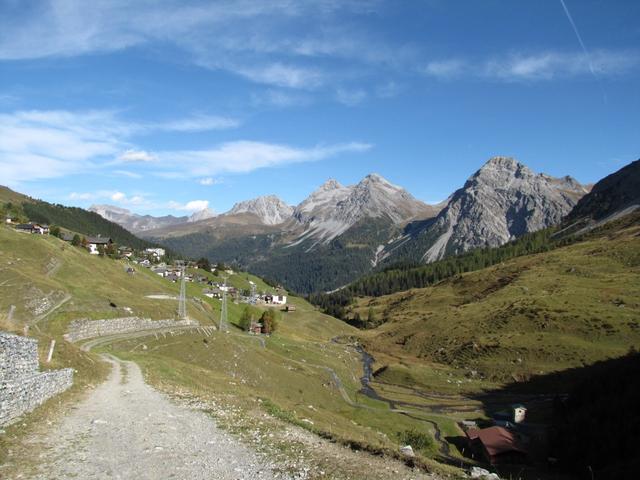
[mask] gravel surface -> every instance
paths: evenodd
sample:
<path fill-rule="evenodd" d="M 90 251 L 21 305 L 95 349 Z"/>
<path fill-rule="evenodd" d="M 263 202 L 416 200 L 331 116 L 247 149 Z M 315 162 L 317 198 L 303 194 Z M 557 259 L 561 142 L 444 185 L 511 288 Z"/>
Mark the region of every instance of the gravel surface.
<path fill-rule="evenodd" d="M 135 363 L 121 361 L 113 357 L 105 357 L 113 366 L 109 379 L 93 391 L 39 442 L 45 445 L 38 471 L 34 476 L 21 478 L 49 479 L 53 478 L 132 479 L 262 479 L 283 478 L 269 461 L 238 442 L 234 437 L 217 427 L 212 419 L 204 413 L 174 404 L 163 395 L 145 383 L 139 367 Z"/>

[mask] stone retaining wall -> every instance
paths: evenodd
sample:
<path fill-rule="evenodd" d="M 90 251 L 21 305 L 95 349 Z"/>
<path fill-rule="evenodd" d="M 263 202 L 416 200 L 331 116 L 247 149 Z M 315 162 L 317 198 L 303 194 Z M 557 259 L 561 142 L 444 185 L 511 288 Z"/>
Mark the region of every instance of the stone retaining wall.
<path fill-rule="evenodd" d="M 152 320 L 147 318 L 133 317 L 123 317 L 121 318 L 94 320 L 83 319 L 75 320 L 69 325 L 68 330 L 64 337 L 67 341 L 74 342 L 81 340 L 98 337 L 123 333 L 133 332 L 153 329 L 179 327 L 194 326 L 199 326 L 198 322 L 194 320 L 173 320 L 169 319 L 163 320 Z"/>
<path fill-rule="evenodd" d="M 38 359 L 37 340 L 1 332 L 0 333 L 0 426 L 6 425 L 13 422 L 18 417 L 34 409 L 51 397 L 68 389 L 73 384 L 73 369 L 65 369 L 40 372 Z"/>

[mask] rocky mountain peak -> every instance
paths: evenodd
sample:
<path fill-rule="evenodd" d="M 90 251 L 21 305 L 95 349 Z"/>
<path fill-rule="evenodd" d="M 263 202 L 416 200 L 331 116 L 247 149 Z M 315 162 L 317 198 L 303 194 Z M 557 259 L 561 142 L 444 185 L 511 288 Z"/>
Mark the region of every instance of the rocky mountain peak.
<path fill-rule="evenodd" d="M 244 213 L 250 213 L 255 215 L 266 225 L 276 225 L 284 222 L 292 216 L 293 212 L 293 208 L 287 204 L 275 195 L 266 195 L 249 200 L 236 203 L 226 215 L 230 215 Z"/>
<path fill-rule="evenodd" d="M 470 182 L 477 181 L 487 181 L 491 183 L 507 182 L 513 179 L 525 179 L 535 176 L 534 172 L 530 170 L 527 166 L 519 162 L 512 157 L 496 156 L 488 160 L 469 180 Z"/>
<path fill-rule="evenodd" d="M 429 207 L 425 204 L 417 200 L 402 188 L 392 184 L 378 174 L 369 174 L 356 185 L 345 187 L 334 180 L 327 182 L 314 192 L 295 209 L 294 218 L 307 227 L 301 238 L 306 239 L 312 238 L 325 243 L 340 235 L 364 218 L 386 218 L 395 224 L 401 224 L 409 219 L 426 212 Z"/>
<path fill-rule="evenodd" d="M 342 184 L 340 184 L 337 180 L 333 179 L 329 179 L 321 185 L 316 191 L 316 192 L 325 191 L 337 190 L 338 189 L 344 188 Z"/>
<path fill-rule="evenodd" d="M 430 228 L 430 237 L 435 239 L 423 257 L 427 261 L 435 261 L 448 254 L 461 253 L 477 247 L 496 246 L 503 244 L 514 238 L 558 223 L 573 207 L 586 192 L 586 188 L 570 177 L 556 178 L 543 174 L 537 174 L 513 158 L 507 157 L 493 157 L 465 183 L 464 187 L 455 192 L 448 204 Z"/>
<path fill-rule="evenodd" d="M 215 217 L 216 215 L 214 211 L 209 208 L 205 208 L 205 209 L 195 212 L 191 215 L 189 217 L 188 221 L 191 222 L 195 222 Z"/>

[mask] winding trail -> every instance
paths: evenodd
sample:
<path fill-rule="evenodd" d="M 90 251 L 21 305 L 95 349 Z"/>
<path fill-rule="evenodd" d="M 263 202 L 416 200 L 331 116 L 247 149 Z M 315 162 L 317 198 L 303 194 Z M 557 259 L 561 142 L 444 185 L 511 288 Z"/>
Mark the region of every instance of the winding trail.
<path fill-rule="evenodd" d="M 102 356 L 113 366 L 108 380 L 96 388 L 37 443 L 42 443 L 45 452 L 34 476 L 21 478 L 45 479 L 56 478 L 129 479 L 269 479 L 276 478 L 274 467 L 215 425 L 214 421 L 205 413 L 174 404 L 163 395 L 145 383 L 139 367 L 135 363 L 122 361 L 112 356 Z"/>

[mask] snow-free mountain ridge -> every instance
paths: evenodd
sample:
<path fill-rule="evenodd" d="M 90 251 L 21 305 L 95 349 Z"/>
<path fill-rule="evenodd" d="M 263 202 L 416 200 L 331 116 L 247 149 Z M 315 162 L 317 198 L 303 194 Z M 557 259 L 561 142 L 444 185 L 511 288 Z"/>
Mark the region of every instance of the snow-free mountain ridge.
<path fill-rule="evenodd" d="M 522 235 L 557 224 L 570 212 L 580 198 L 589 191 L 572 177 L 555 178 L 545 174 L 537 174 L 521 163 L 510 157 L 494 157 L 468 179 L 464 186 L 454 193 L 446 207 L 441 212 L 425 234 L 434 240 L 422 257 L 427 262 L 438 260 L 447 255 L 465 252 L 474 248 L 501 245 Z"/>
<path fill-rule="evenodd" d="M 282 223 L 289 219 L 293 213 L 293 207 L 288 205 L 278 197 L 274 195 L 267 195 L 244 201 L 237 203 L 225 215 L 231 215 L 243 213 L 251 213 L 257 216 L 264 225 L 277 225 Z"/>
<path fill-rule="evenodd" d="M 134 233 L 139 233 L 151 230 L 178 225 L 190 222 L 196 222 L 213 217 L 216 214 L 211 210 L 206 208 L 189 216 L 176 217 L 172 215 L 157 217 L 149 215 L 141 215 L 134 213 L 127 209 L 111 205 L 103 205 L 91 205 L 88 210 L 98 214 L 107 220 L 114 222 Z"/>

